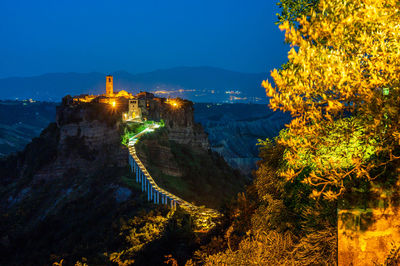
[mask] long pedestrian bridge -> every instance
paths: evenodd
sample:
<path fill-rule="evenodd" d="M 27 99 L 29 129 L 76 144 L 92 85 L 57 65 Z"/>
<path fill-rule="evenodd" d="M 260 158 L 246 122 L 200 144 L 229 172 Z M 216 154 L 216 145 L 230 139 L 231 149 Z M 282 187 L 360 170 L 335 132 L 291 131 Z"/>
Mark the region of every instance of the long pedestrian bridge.
<path fill-rule="evenodd" d="M 154 131 L 154 128 L 147 128 L 129 140 L 128 149 L 129 147 L 129 163 L 131 172 L 134 174 L 136 182 L 141 184 L 141 191 L 147 193 L 147 199 L 155 204 L 162 204 L 170 206 L 171 209 L 176 210 L 177 206 L 183 209 L 190 214 L 196 231 L 208 231 L 216 225 L 215 221 L 222 216 L 218 211 L 209 208 L 199 207 L 186 201 L 162 188 L 158 186 L 144 165 L 140 160 L 136 153 L 135 144 L 140 136 L 150 131 Z"/>

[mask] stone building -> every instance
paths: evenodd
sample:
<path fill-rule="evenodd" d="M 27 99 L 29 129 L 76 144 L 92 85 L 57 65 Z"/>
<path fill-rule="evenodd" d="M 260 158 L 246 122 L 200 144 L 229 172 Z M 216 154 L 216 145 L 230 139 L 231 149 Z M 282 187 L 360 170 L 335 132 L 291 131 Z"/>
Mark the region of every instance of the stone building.
<path fill-rule="evenodd" d="M 106 96 L 108 97 L 112 97 L 114 96 L 113 89 L 113 76 L 111 75 L 107 75 L 106 78 Z"/>
<path fill-rule="evenodd" d="M 124 118 L 127 120 L 128 119 L 137 120 L 141 120 L 142 118 L 142 113 L 140 108 L 139 107 L 139 100 L 135 98 L 136 99 L 130 99 L 129 102 L 129 107 L 127 115 L 128 116 Z"/>

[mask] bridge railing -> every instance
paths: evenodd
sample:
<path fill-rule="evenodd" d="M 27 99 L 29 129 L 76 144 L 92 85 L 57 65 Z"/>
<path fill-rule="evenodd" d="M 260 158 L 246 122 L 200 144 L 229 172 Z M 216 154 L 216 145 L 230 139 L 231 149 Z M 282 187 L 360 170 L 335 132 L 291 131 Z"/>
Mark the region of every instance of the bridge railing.
<path fill-rule="evenodd" d="M 141 184 L 142 191 L 147 193 L 147 197 L 148 201 L 152 201 L 156 204 L 163 204 L 168 205 L 175 210 L 178 205 L 196 218 L 194 222 L 199 231 L 206 231 L 215 226 L 213 219 L 217 219 L 222 216 L 218 211 L 211 209 L 198 207 L 184 200 L 162 188 L 158 186 L 137 155 L 136 150 L 134 146 L 137 140 L 136 138 L 132 138 L 129 142 L 128 146 L 129 150 L 129 163 L 131 171 L 134 173 L 136 182 Z M 144 132 L 142 132 L 137 135 L 140 135 Z"/>
<path fill-rule="evenodd" d="M 136 178 L 136 182 L 141 184 L 142 191 L 147 192 L 148 201 L 152 201 L 156 204 L 167 204 L 171 206 L 171 208 L 176 209 L 177 204 L 184 208 L 192 209 L 193 211 L 197 207 L 187 202 L 175 195 L 165 190 L 158 186 L 152 177 L 138 157 L 135 150 L 134 145 L 129 145 L 129 163 L 131 170 L 134 174 Z"/>

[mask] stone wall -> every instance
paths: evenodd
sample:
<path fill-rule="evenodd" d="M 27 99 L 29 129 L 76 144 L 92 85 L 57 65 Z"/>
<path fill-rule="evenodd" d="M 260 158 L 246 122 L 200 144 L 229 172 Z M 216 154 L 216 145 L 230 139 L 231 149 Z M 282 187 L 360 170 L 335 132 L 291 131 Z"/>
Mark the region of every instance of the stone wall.
<path fill-rule="evenodd" d="M 339 265 L 383 265 L 392 248 L 396 245 L 400 245 L 400 210 L 397 208 L 376 208 L 372 209 L 366 209 L 338 210 L 338 261 Z"/>

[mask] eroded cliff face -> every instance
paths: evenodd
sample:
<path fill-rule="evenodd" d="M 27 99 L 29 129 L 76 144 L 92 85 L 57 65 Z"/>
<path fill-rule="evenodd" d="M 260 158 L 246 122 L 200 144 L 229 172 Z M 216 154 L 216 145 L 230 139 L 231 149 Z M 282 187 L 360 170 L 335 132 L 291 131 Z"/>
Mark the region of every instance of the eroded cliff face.
<path fill-rule="evenodd" d="M 57 123 L 52 123 L 20 153 L 0 161 L 0 213 L 6 214 L 0 217 L 0 250 L 4 250 L 8 253 L 1 256 L 0 265 L 50 265 L 54 260 L 48 256 L 52 246 L 61 254 L 65 251 L 72 253 L 76 246 L 87 245 L 91 242 L 91 227 L 99 234 L 94 241 L 100 243 L 105 231 L 109 231 L 115 215 L 124 203 L 130 200 L 133 205 L 141 203 L 140 192 L 129 190 L 123 180 L 128 173 L 127 161 L 128 150 L 121 144 L 119 126 L 120 114 L 107 109 L 105 105 L 91 104 L 92 105 L 70 106 L 62 105 L 57 108 Z M 79 239 L 87 239 L 80 244 Z"/>
<path fill-rule="evenodd" d="M 41 137 L 28 146 L 22 154 L 16 158 L 15 171 L 9 175 L 10 179 L 29 177 L 33 183 L 38 183 L 44 180 L 56 179 L 73 175 L 89 175 L 95 172 L 100 167 L 127 167 L 128 150 L 121 145 L 120 126 L 121 114 L 127 106 L 116 111 L 105 104 L 95 103 L 83 104 L 76 105 L 63 104 L 57 108 L 56 122 L 43 132 Z M 180 108 L 173 108 L 161 100 L 150 112 L 153 117 L 164 120 L 167 132 L 168 140 L 181 144 L 189 145 L 196 149 L 208 150 L 210 146 L 207 135 L 200 124 L 195 124 L 193 116 L 193 102 L 182 100 Z M 170 156 L 170 151 L 156 145 L 149 144 L 149 149 L 156 150 L 151 154 L 156 154 L 159 159 L 154 161 L 164 168 L 166 174 L 180 176 L 180 171 L 177 165 L 172 163 L 168 156 Z"/>
<path fill-rule="evenodd" d="M 5 214 L 0 216 L 0 265 L 49 265 L 64 258 L 69 266 L 84 257 L 88 258 L 89 264 L 106 265 L 111 263 L 105 253 L 111 250 L 118 251 L 120 246 L 126 245 L 125 238 L 121 237 L 119 229 L 126 225 L 126 220 L 135 217 L 142 217 L 143 213 L 158 208 L 146 201 L 146 195 L 141 192 L 128 169 L 128 149 L 121 144 L 120 127 L 121 112 L 126 111 L 121 108 L 116 111 L 104 104 L 90 103 L 89 104 L 69 105 L 65 104 L 58 107 L 56 123 L 52 123 L 19 154 L 0 161 L 0 213 Z M 221 157 L 210 154 L 207 136 L 201 128 L 193 122 L 193 109 L 190 101 L 177 110 L 161 104 L 158 115 L 166 122 L 166 127 L 143 137 L 138 144 L 143 144 L 142 158 L 149 167 L 155 170 L 154 175 L 162 186 L 190 201 L 216 208 L 236 195 L 244 186 L 245 180 L 236 172 L 229 168 Z M 172 254 L 175 245 L 186 246 L 173 236 L 171 242 L 161 246 L 168 249 L 157 257 L 155 265 L 162 263 L 165 254 Z M 152 139 L 156 133 L 161 136 Z M 139 233 L 140 228 L 134 228 Z"/>
<path fill-rule="evenodd" d="M 168 136 L 169 140 L 174 141 L 180 144 L 187 144 L 193 147 L 199 147 L 206 150 L 210 148 L 208 137 L 200 123 L 195 123 L 194 118 L 194 112 L 193 103 L 189 101 L 183 99 L 179 108 L 171 108 L 171 106 L 165 103 L 161 105 L 160 112 L 160 118 L 165 121 L 165 125 L 168 130 Z"/>
<path fill-rule="evenodd" d="M 169 139 L 168 129 L 164 128 L 152 133 L 143 136 L 135 146 L 137 154 L 140 159 L 159 186 L 195 205 L 218 209 L 224 204 L 229 203 L 231 199 L 244 189 L 247 180 L 243 175 L 229 167 L 223 158 L 210 150 L 205 149 L 200 146 L 193 146 L 193 143 L 189 144 L 179 143 Z"/>
<path fill-rule="evenodd" d="M 47 179 L 58 178 L 72 174 L 90 175 L 100 167 L 122 167 L 127 166 L 127 161 L 128 151 L 120 143 L 119 122 L 115 121 L 99 120 L 103 115 L 107 115 L 107 112 L 99 113 L 99 117 L 93 116 L 93 111 L 89 105 L 87 108 L 76 106 L 61 106 L 57 108 L 57 117 L 56 122 L 58 134 L 57 153 L 54 159 L 51 163 L 45 165 L 33 176 L 33 180 L 37 182 L 43 179 Z"/>
<path fill-rule="evenodd" d="M 201 123 L 208 135 L 212 150 L 223 156 L 230 166 L 241 171 L 244 174 L 250 177 L 252 171 L 256 169 L 256 163 L 259 159 L 259 152 L 257 144 L 258 139 L 273 138 L 278 135 L 280 130 L 284 128 L 284 124 L 290 123 L 290 117 L 286 114 L 278 112 L 274 112 L 265 105 L 253 104 L 215 104 L 195 103 L 195 117 L 197 122 Z"/>

